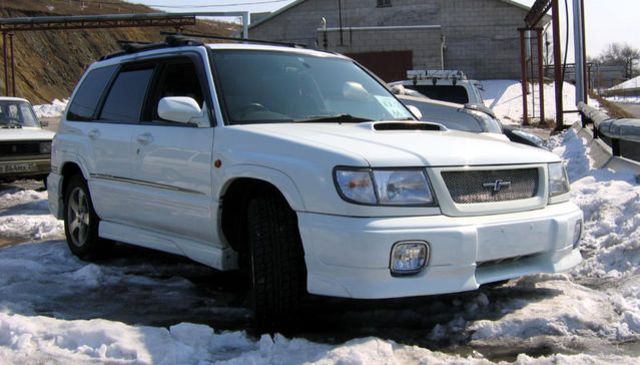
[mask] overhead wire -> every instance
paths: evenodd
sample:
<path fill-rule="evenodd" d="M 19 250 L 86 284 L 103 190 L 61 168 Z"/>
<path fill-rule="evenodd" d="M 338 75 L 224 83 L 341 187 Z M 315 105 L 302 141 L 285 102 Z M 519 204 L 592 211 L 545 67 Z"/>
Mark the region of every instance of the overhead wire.
<path fill-rule="evenodd" d="M 176 9 L 187 8 L 203 8 L 226 7 L 231 7 L 253 5 L 258 5 L 265 4 L 286 2 L 292 0 L 259 0 L 255 1 L 226 3 L 222 4 L 189 4 L 173 5 L 151 4 L 144 4 L 130 3 L 130 5 L 143 5 L 156 8 L 172 8 Z M 92 1 L 88 0 L 56 0 L 61 2 L 70 2 L 81 3 L 87 5 L 95 4 L 98 5 L 116 5 L 121 6 L 125 2 L 119 2 L 100 0 L 96 0 Z"/>

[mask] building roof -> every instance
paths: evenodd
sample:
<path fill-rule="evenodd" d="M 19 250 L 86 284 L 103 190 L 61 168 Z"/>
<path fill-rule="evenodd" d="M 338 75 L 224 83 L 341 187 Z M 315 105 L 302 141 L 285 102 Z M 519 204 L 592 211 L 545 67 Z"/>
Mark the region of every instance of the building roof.
<path fill-rule="evenodd" d="M 270 15 L 261 17 L 258 21 L 249 25 L 249 28 L 252 28 L 270 20 L 275 17 L 287 11 L 292 8 L 301 4 L 308 0 L 295 0 L 287 5 L 271 13 Z M 497 0 L 522 9 L 528 11 L 531 9 L 530 7 L 511 0 Z"/>

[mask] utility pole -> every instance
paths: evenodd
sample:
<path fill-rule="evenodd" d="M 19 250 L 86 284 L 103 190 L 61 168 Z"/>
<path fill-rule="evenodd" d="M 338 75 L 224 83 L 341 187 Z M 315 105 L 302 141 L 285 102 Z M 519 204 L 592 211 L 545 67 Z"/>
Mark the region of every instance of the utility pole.
<path fill-rule="evenodd" d="M 587 103 L 588 99 L 587 96 L 586 57 L 585 40 L 584 17 L 584 0 L 573 0 L 574 37 L 575 61 L 576 83 L 576 104 L 583 102 Z"/>

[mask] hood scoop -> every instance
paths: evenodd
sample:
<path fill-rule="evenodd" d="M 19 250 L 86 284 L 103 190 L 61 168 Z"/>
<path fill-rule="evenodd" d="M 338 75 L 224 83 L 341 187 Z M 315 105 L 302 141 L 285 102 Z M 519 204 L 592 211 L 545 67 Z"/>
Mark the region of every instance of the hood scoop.
<path fill-rule="evenodd" d="M 447 129 L 443 125 L 435 123 L 425 122 L 401 121 L 395 122 L 376 122 L 368 123 L 371 129 L 377 131 L 446 131 Z"/>

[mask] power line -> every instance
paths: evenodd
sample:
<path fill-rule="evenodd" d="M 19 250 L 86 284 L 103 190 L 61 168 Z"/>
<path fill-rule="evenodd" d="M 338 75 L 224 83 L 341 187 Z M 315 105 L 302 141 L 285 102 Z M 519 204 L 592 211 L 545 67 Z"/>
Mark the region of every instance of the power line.
<path fill-rule="evenodd" d="M 118 6 L 127 5 L 144 5 L 149 7 L 173 9 L 194 8 L 204 8 L 227 7 L 231 7 L 253 5 L 258 5 L 265 4 L 286 2 L 292 0 L 266 0 L 237 3 L 213 4 L 193 4 L 171 5 L 150 4 L 132 3 L 108 1 L 70 0 L 51 0 L 51 2 L 70 2 L 81 3 L 85 5 L 90 5 L 94 4 L 99 5 L 114 5 Z"/>

